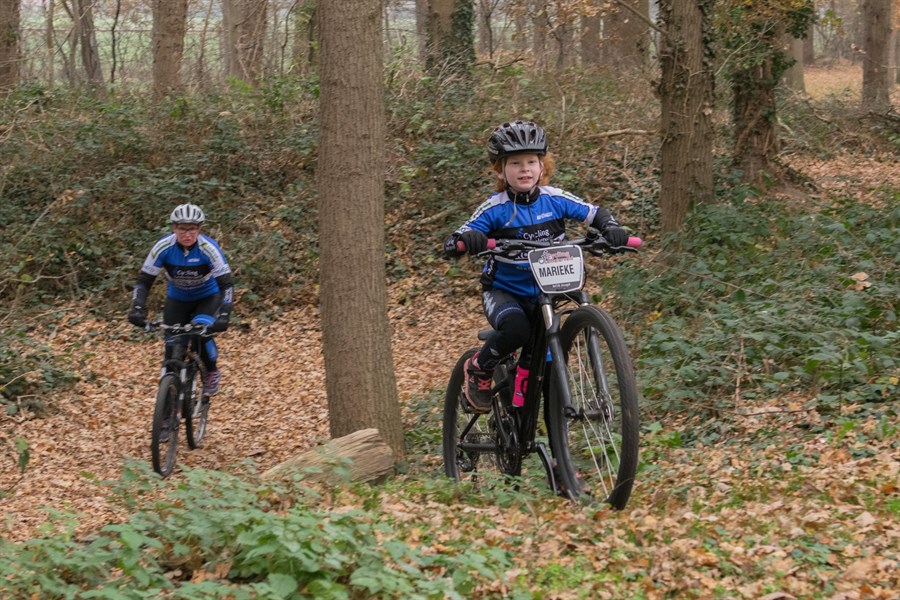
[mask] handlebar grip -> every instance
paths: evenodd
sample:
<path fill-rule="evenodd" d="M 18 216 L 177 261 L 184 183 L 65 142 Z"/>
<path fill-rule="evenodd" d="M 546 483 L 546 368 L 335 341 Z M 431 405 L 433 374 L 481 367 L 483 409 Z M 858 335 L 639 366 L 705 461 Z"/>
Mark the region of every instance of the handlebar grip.
<path fill-rule="evenodd" d="M 466 248 L 465 243 L 461 240 L 457 240 L 456 244 L 457 250 L 461 252 L 465 252 Z M 496 239 L 490 238 L 487 241 L 487 249 L 492 250 L 496 248 Z"/>
<path fill-rule="evenodd" d="M 642 239 L 638 237 L 634 236 L 630 236 L 626 244 L 627 247 L 636 248 L 640 247 L 642 244 Z"/>

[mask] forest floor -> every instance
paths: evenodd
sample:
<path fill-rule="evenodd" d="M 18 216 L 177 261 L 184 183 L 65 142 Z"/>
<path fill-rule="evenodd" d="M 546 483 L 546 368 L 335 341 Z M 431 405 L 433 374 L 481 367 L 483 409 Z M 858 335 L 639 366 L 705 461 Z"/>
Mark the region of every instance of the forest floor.
<path fill-rule="evenodd" d="M 682 448 L 673 435 L 692 424 L 674 419 L 641 440 L 646 464 L 627 510 L 607 517 L 616 520 L 614 537 L 586 545 L 566 528 L 534 530 L 533 543 L 547 557 L 565 563 L 574 551 L 598 569 L 609 568 L 613 549 L 644 548 L 646 556 L 638 566 L 657 583 L 667 582 L 669 592 L 707 590 L 735 590 L 735 596 L 776 599 L 798 597 L 893 598 L 900 587 L 900 425 L 889 409 L 845 406 L 841 428 L 825 425 L 821 415 L 806 407 L 809 398 L 791 397 L 760 402 L 747 414 L 721 417 L 718 441 Z M 125 516 L 109 499 L 109 481 L 120 477 L 127 458 L 149 461 L 149 431 L 162 345 L 157 338 L 139 336 L 121 319 L 114 322 L 89 318 L 83 307 L 69 306 L 41 334 L 55 353 L 81 355 L 80 382 L 49 400 L 47 413 L 39 417 L 30 412 L 0 417 L 0 432 L 28 440 L 31 461 L 20 475 L 11 452 L 1 457 L 0 488 L 9 494 L 0 500 L 5 516 L 0 535 L 14 541 L 38 536 L 50 509 L 77 511 L 83 515 L 79 532 L 87 532 Z M 195 451 L 179 448 L 179 465 L 237 472 L 249 458 L 264 470 L 328 439 L 328 421 L 318 315 L 314 306 L 302 306 L 267 322 L 249 318 L 219 338 L 223 376 L 222 393 L 214 399 L 205 448 Z M 435 428 L 440 419 L 439 395 L 460 352 L 475 344 L 474 331 L 484 326 L 473 265 L 467 294 L 436 287 L 412 277 L 391 287 L 392 350 L 406 428 L 426 420 Z M 828 158 L 790 157 L 790 165 L 813 179 L 818 192 L 798 200 L 814 205 L 829 193 L 851 194 L 864 201 L 885 184 L 900 190 L 900 173 L 889 157 L 836 154 Z M 440 455 L 413 457 L 430 473 L 438 473 Z M 528 535 L 521 523 L 509 523 L 510 531 Z M 435 398 L 433 407 L 421 407 L 427 398 Z"/>

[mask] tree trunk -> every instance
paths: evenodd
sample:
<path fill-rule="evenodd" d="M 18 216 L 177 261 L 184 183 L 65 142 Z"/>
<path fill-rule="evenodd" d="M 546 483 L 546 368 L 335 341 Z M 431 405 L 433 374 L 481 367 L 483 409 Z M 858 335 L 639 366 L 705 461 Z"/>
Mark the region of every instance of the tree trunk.
<path fill-rule="evenodd" d="M 369 482 L 378 483 L 390 477 L 395 472 L 395 462 L 392 450 L 383 440 L 377 429 L 369 428 L 332 440 L 324 445 L 289 459 L 262 473 L 261 480 L 277 479 L 294 472 L 310 470 L 305 476 L 306 480 L 318 481 L 322 480 L 339 484 L 343 478 L 335 468 L 347 470 L 346 479 L 350 482 Z"/>
<path fill-rule="evenodd" d="M 665 34 L 660 36 L 660 54 L 661 76 L 658 88 L 661 100 L 661 165 L 660 206 L 663 231 L 675 232 L 680 231 L 684 218 L 695 202 L 707 202 L 713 199 L 713 140 L 711 120 L 714 86 L 712 51 L 707 41 L 710 37 L 710 15 L 704 12 L 705 2 L 678 0 L 659 0 L 659 22 Z"/>
<path fill-rule="evenodd" d="M 806 94 L 804 75 L 803 60 L 803 40 L 792 37 L 789 34 L 785 36 L 785 44 L 787 48 L 786 54 L 789 60 L 793 60 L 793 64 L 786 70 L 783 77 L 787 87 L 797 93 Z"/>
<path fill-rule="evenodd" d="M 560 71 L 573 65 L 575 61 L 574 45 L 575 37 L 575 26 L 566 19 L 557 24 L 554 30 L 554 38 L 556 42 L 557 49 L 556 70 Z"/>
<path fill-rule="evenodd" d="M 862 105 L 865 110 L 884 110 L 890 107 L 889 48 L 891 25 L 891 0 L 863 0 L 863 16 L 865 27 L 862 97 Z"/>
<path fill-rule="evenodd" d="M 803 63 L 806 67 L 815 63 L 815 19 L 810 19 L 806 36 L 803 40 Z"/>
<path fill-rule="evenodd" d="M 267 0 L 223 0 L 223 26 L 225 38 L 225 71 L 227 75 L 245 81 L 257 86 L 262 76 L 262 62 L 267 20 Z"/>
<path fill-rule="evenodd" d="M 443 73 L 466 74 L 475 63 L 474 37 L 474 0 L 431 0 L 429 4 L 428 23 L 427 30 L 428 34 L 426 67 L 433 72 Z"/>
<path fill-rule="evenodd" d="M 514 16 L 514 47 L 518 53 L 524 53 L 528 47 L 528 39 L 527 16 L 522 12 L 517 12 Z"/>
<path fill-rule="evenodd" d="M 622 0 L 631 10 L 617 3 L 612 12 L 604 17 L 603 22 L 604 40 L 603 44 L 604 56 L 604 62 L 611 67 L 616 69 L 640 67 L 646 65 L 649 42 L 649 28 L 646 23 L 649 13 L 649 0 Z"/>
<path fill-rule="evenodd" d="M 364 428 L 377 427 L 399 461 L 405 456 L 402 426 L 391 352 L 391 334 L 387 310 L 384 229 L 384 146 L 387 128 L 383 102 L 383 53 L 380 0 L 320 0 L 321 53 L 320 68 L 320 136 L 317 175 L 319 205 L 320 297 L 326 379 L 331 435 L 336 438 Z"/>
<path fill-rule="evenodd" d="M 152 34 L 153 66 L 153 92 L 155 98 L 160 98 L 173 91 L 181 90 L 181 80 L 180 75 L 182 63 L 188 4 L 188 0 L 154 0 L 152 9 L 153 13 Z"/>
<path fill-rule="evenodd" d="M 415 0 L 416 33 L 417 49 L 420 65 L 425 65 L 428 61 L 428 32 L 429 10 L 429 0 Z"/>
<path fill-rule="evenodd" d="M 774 56 L 770 53 L 760 65 L 735 72 L 732 78 L 734 135 L 734 156 L 736 165 L 742 172 L 743 181 L 752 185 L 762 185 L 766 176 L 775 176 L 772 159 L 777 153 L 779 145 L 775 123 L 776 110 L 775 95 L 776 81 L 773 71 Z"/>
<path fill-rule="evenodd" d="M 105 92 L 104 83 L 96 36 L 93 14 L 94 0 L 73 0 L 72 5 L 77 21 L 78 41 L 80 45 L 82 64 L 87 80 L 94 89 L 101 93 Z"/>
<path fill-rule="evenodd" d="M 900 85 L 900 31 L 895 30 L 892 34 L 893 46 L 894 50 L 893 55 L 894 56 L 893 63 L 895 74 L 894 82 Z"/>
<path fill-rule="evenodd" d="M 477 18 L 478 40 L 478 51 L 484 56 L 491 57 L 494 49 L 493 42 L 492 20 L 493 12 L 496 4 L 495 0 L 478 0 L 477 4 L 478 10 Z"/>
<path fill-rule="evenodd" d="M 293 53 L 293 70 L 297 75 L 304 76 L 314 71 L 318 58 L 316 54 L 318 33 L 316 16 L 317 12 L 317 0 L 305 0 L 295 8 L 296 13 L 294 22 L 295 30 Z"/>
<path fill-rule="evenodd" d="M 583 64 L 591 66 L 601 63 L 601 38 L 600 34 L 602 25 L 602 18 L 599 13 L 583 16 L 581 20 L 581 59 Z"/>
<path fill-rule="evenodd" d="M 44 38 L 45 50 L 44 58 L 46 62 L 45 68 L 47 72 L 47 84 L 49 89 L 54 88 L 55 78 L 55 57 L 56 53 L 54 24 L 55 4 L 54 0 L 48 0 L 46 10 Z"/>
<path fill-rule="evenodd" d="M 19 81 L 20 29 L 20 0 L 0 0 L 0 93 L 6 93 L 16 87 Z"/>

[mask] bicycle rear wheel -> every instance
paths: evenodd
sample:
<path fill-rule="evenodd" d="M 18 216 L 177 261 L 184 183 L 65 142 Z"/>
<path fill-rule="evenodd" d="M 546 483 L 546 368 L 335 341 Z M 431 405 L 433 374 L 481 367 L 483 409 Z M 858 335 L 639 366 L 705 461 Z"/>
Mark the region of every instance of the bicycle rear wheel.
<path fill-rule="evenodd" d="M 186 439 L 190 449 L 197 449 L 202 447 L 207 426 L 210 398 L 203 395 L 203 387 L 205 375 L 203 370 L 194 365 L 189 376 L 190 393 L 185 394 L 184 414 Z"/>
<path fill-rule="evenodd" d="M 490 414 L 476 415 L 465 411 L 466 402 L 463 392 L 465 362 L 476 353 L 476 349 L 470 349 L 461 356 L 452 372 L 446 393 L 443 416 L 443 453 L 445 474 L 449 477 L 461 481 L 480 482 L 483 478 L 488 482 L 496 481 L 501 472 L 496 457 L 496 432 L 488 425 L 494 415 Z"/>
<path fill-rule="evenodd" d="M 560 340 L 566 362 L 570 411 L 566 409 L 563 387 L 554 382 L 551 388 L 551 444 L 561 483 L 572 499 L 582 496 L 601 498 L 617 509 L 623 509 L 631 494 L 638 462 L 638 392 L 632 363 L 622 332 L 606 312 L 596 306 L 581 306 L 567 318 L 560 331 Z"/>
<path fill-rule="evenodd" d="M 154 410 L 151 433 L 151 453 L 153 470 L 166 478 L 174 469 L 178 442 L 178 427 L 179 423 L 178 406 L 178 380 L 176 374 L 168 373 L 161 378 Z M 166 439 L 160 439 L 167 434 Z"/>

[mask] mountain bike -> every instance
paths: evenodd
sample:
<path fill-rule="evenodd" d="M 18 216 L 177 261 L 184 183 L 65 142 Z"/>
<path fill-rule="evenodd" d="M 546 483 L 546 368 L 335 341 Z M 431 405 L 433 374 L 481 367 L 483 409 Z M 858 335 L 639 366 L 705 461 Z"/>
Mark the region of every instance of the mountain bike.
<path fill-rule="evenodd" d="M 203 341 L 202 337 L 207 335 L 206 326 L 195 323 L 168 325 L 158 321 L 147 323 L 146 331 L 161 330 L 176 338 L 173 349 L 171 358 L 165 360 L 162 366 L 151 430 L 151 455 L 153 469 L 163 477 L 170 475 L 175 468 L 179 428 L 183 417 L 185 428 L 185 436 L 190 450 L 202 447 L 207 427 L 209 407 L 209 397 L 203 394 L 203 385 L 206 379 L 207 370 L 199 356 L 199 349 Z"/>
<path fill-rule="evenodd" d="M 490 473 L 512 476 L 521 476 L 524 457 L 537 452 L 553 492 L 574 501 L 594 498 L 605 501 L 617 509 L 624 508 L 631 493 L 638 462 L 638 390 L 633 366 L 622 331 L 607 312 L 591 303 L 584 287 L 584 251 L 599 257 L 617 251 L 636 251 L 640 238 L 629 238 L 628 248 L 613 248 L 596 230 L 590 229 L 585 237 L 555 244 L 513 239 L 488 240 L 488 249 L 479 256 L 492 254 L 516 260 L 528 260 L 540 291 L 532 320 L 533 327 L 528 344 L 522 350 L 503 358 L 493 372 L 492 412 L 481 414 L 472 413 L 464 396 L 464 365 L 477 349 L 467 350 L 456 363 L 448 384 L 443 413 L 443 456 L 446 475 L 456 480 L 478 482 L 491 479 Z M 512 400 L 517 370 L 528 369 L 523 406 L 514 406 Z M 493 330 L 479 331 L 478 339 L 486 340 Z M 544 424 L 537 417 L 543 400 Z"/>

